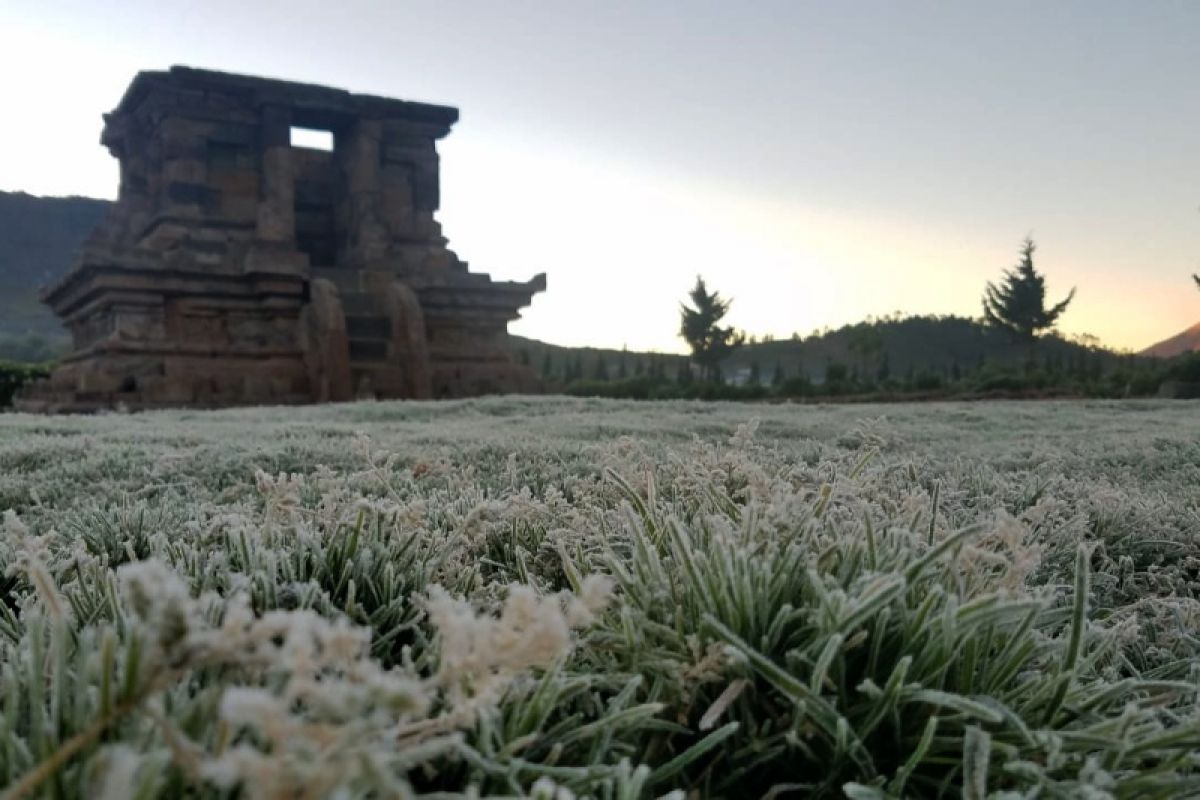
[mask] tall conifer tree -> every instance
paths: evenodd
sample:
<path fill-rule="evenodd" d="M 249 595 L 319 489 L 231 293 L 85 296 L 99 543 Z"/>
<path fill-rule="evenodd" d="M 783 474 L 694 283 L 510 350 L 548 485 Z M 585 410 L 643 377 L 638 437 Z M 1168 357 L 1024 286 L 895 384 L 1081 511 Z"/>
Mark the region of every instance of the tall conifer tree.
<path fill-rule="evenodd" d="M 681 319 L 679 335 L 686 341 L 692 351 L 692 360 L 701 368 L 704 380 L 717 381 L 720 375 L 720 362 L 744 342 L 744 334 L 738 333 L 731 327 L 722 327 L 718 325 L 728 311 L 732 301 L 722 298 L 718 292 L 709 292 L 702 278 L 698 276 L 695 285 L 689 294 L 692 305 L 680 304 Z"/>
<path fill-rule="evenodd" d="M 1034 346 L 1040 333 L 1053 327 L 1075 296 L 1074 287 L 1063 301 L 1049 308 L 1045 304 L 1045 278 L 1034 268 L 1033 257 L 1037 245 L 1028 236 L 1022 245 L 1020 262 L 1013 269 L 1006 271 L 999 285 L 988 282 L 983 299 L 984 318 L 987 323 L 1008 333 L 1015 340 L 1027 346 L 1029 359 L 1032 360 Z"/>

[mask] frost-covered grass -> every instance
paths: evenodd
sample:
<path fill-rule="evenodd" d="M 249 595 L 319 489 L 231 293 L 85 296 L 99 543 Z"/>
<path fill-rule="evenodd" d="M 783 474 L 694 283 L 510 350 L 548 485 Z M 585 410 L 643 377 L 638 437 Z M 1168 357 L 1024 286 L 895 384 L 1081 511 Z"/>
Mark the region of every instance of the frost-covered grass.
<path fill-rule="evenodd" d="M 439 404 L 394 403 L 71 418 L 0 415 L 0 781 L 12 797 L 596 797 L 1185 797 L 1200 794 L 1200 597 L 1200 409 L 1182 402 L 954 404 L 813 407 L 502 398 Z"/>

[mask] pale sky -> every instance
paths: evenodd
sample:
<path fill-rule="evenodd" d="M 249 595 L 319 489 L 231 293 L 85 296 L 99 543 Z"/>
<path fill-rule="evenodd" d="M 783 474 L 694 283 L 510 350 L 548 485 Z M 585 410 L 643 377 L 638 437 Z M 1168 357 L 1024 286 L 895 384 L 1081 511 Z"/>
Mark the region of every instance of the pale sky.
<path fill-rule="evenodd" d="M 453 247 L 474 269 L 507 280 L 548 272 L 549 287 L 509 330 L 556 343 L 679 351 L 677 306 L 698 273 L 736 301 L 729 321 L 753 333 L 781 337 L 894 312 L 978 315 L 982 286 L 1016 261 L 1019 242 L 1029 232 L 1039 241 L 1037 264 L 1047 275 L 1051 302 L 1077 285 L 1079 294 L 1060 326 L 1067 333 L 1092 333 L 1113 347 L 1139 349 L 1200 321 L 1200 297 L 1188 275 L 1200 270 L 1200 1 L 728 2 L 532 2 L 243 0 L 90 2 L 0 0 L 0 190 L 115 197 L 117 164 L 98 143 L 101 121 L 137 71 L 179 64 L 322 83 L 356 91 L 458 106 L 462 119 L 442 145 L 442 222 Z"/>

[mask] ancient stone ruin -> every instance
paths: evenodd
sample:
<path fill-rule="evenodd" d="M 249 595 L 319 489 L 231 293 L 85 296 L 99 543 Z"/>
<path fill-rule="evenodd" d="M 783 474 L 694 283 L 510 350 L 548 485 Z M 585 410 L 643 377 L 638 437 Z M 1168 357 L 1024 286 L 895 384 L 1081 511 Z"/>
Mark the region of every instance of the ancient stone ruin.
<path fill-rule="evenodd" d="M 25 410 L 71 411 L 123 406 L 129 408 L 339 401 L 363 397 L 408 398 L 450 397 L 536 389 L 530 369 L 514 363 L 506 346 L 507 326 L 545 285 L 544 274 L 524 283 L 499 282 L 474 272 L 449 249 L 434 216 L 439 204 L 438 142 L 459 117 L 454 108 L 355 94 L 327 87 L 179 67 L 139 73 L 106 121 L 102 142 L 121 163 L 119 200 L 87 242 L 77 265 L 42 297 L 63 320 L 73 336 L 73 351 L 46 381 L 32 385 L 18 401 Z M 329 150 L 293 145 L 298 128 L 324 132 L 333 141 Z"/>

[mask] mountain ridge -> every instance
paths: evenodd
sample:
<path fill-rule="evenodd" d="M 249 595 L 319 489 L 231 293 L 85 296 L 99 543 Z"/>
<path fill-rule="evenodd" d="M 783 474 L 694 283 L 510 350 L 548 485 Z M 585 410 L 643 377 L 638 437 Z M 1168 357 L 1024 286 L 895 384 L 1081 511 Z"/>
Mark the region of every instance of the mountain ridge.
<path fill-rule="evenodd" d="M 1139 356 L 1163 358 L 1170 358 L 1190 352 L 1200 350 L 1200 321 L 1180 333 L 1156 343 L 1139 352 Z"/>
<path fill-rule="evenodd" d="M 53 282 L 70 268 L 88 235 L 94 230 L 111 205 L 111 201 L 76 196 L 66 197 L 42 197 L 22 192 L 0 192 L 0 334 L 17 335 L 33 334 L 55 338 L 65 337 L 65 330 L 53 313 L 39 301 L 38 293 L 40 288 Z"/>

